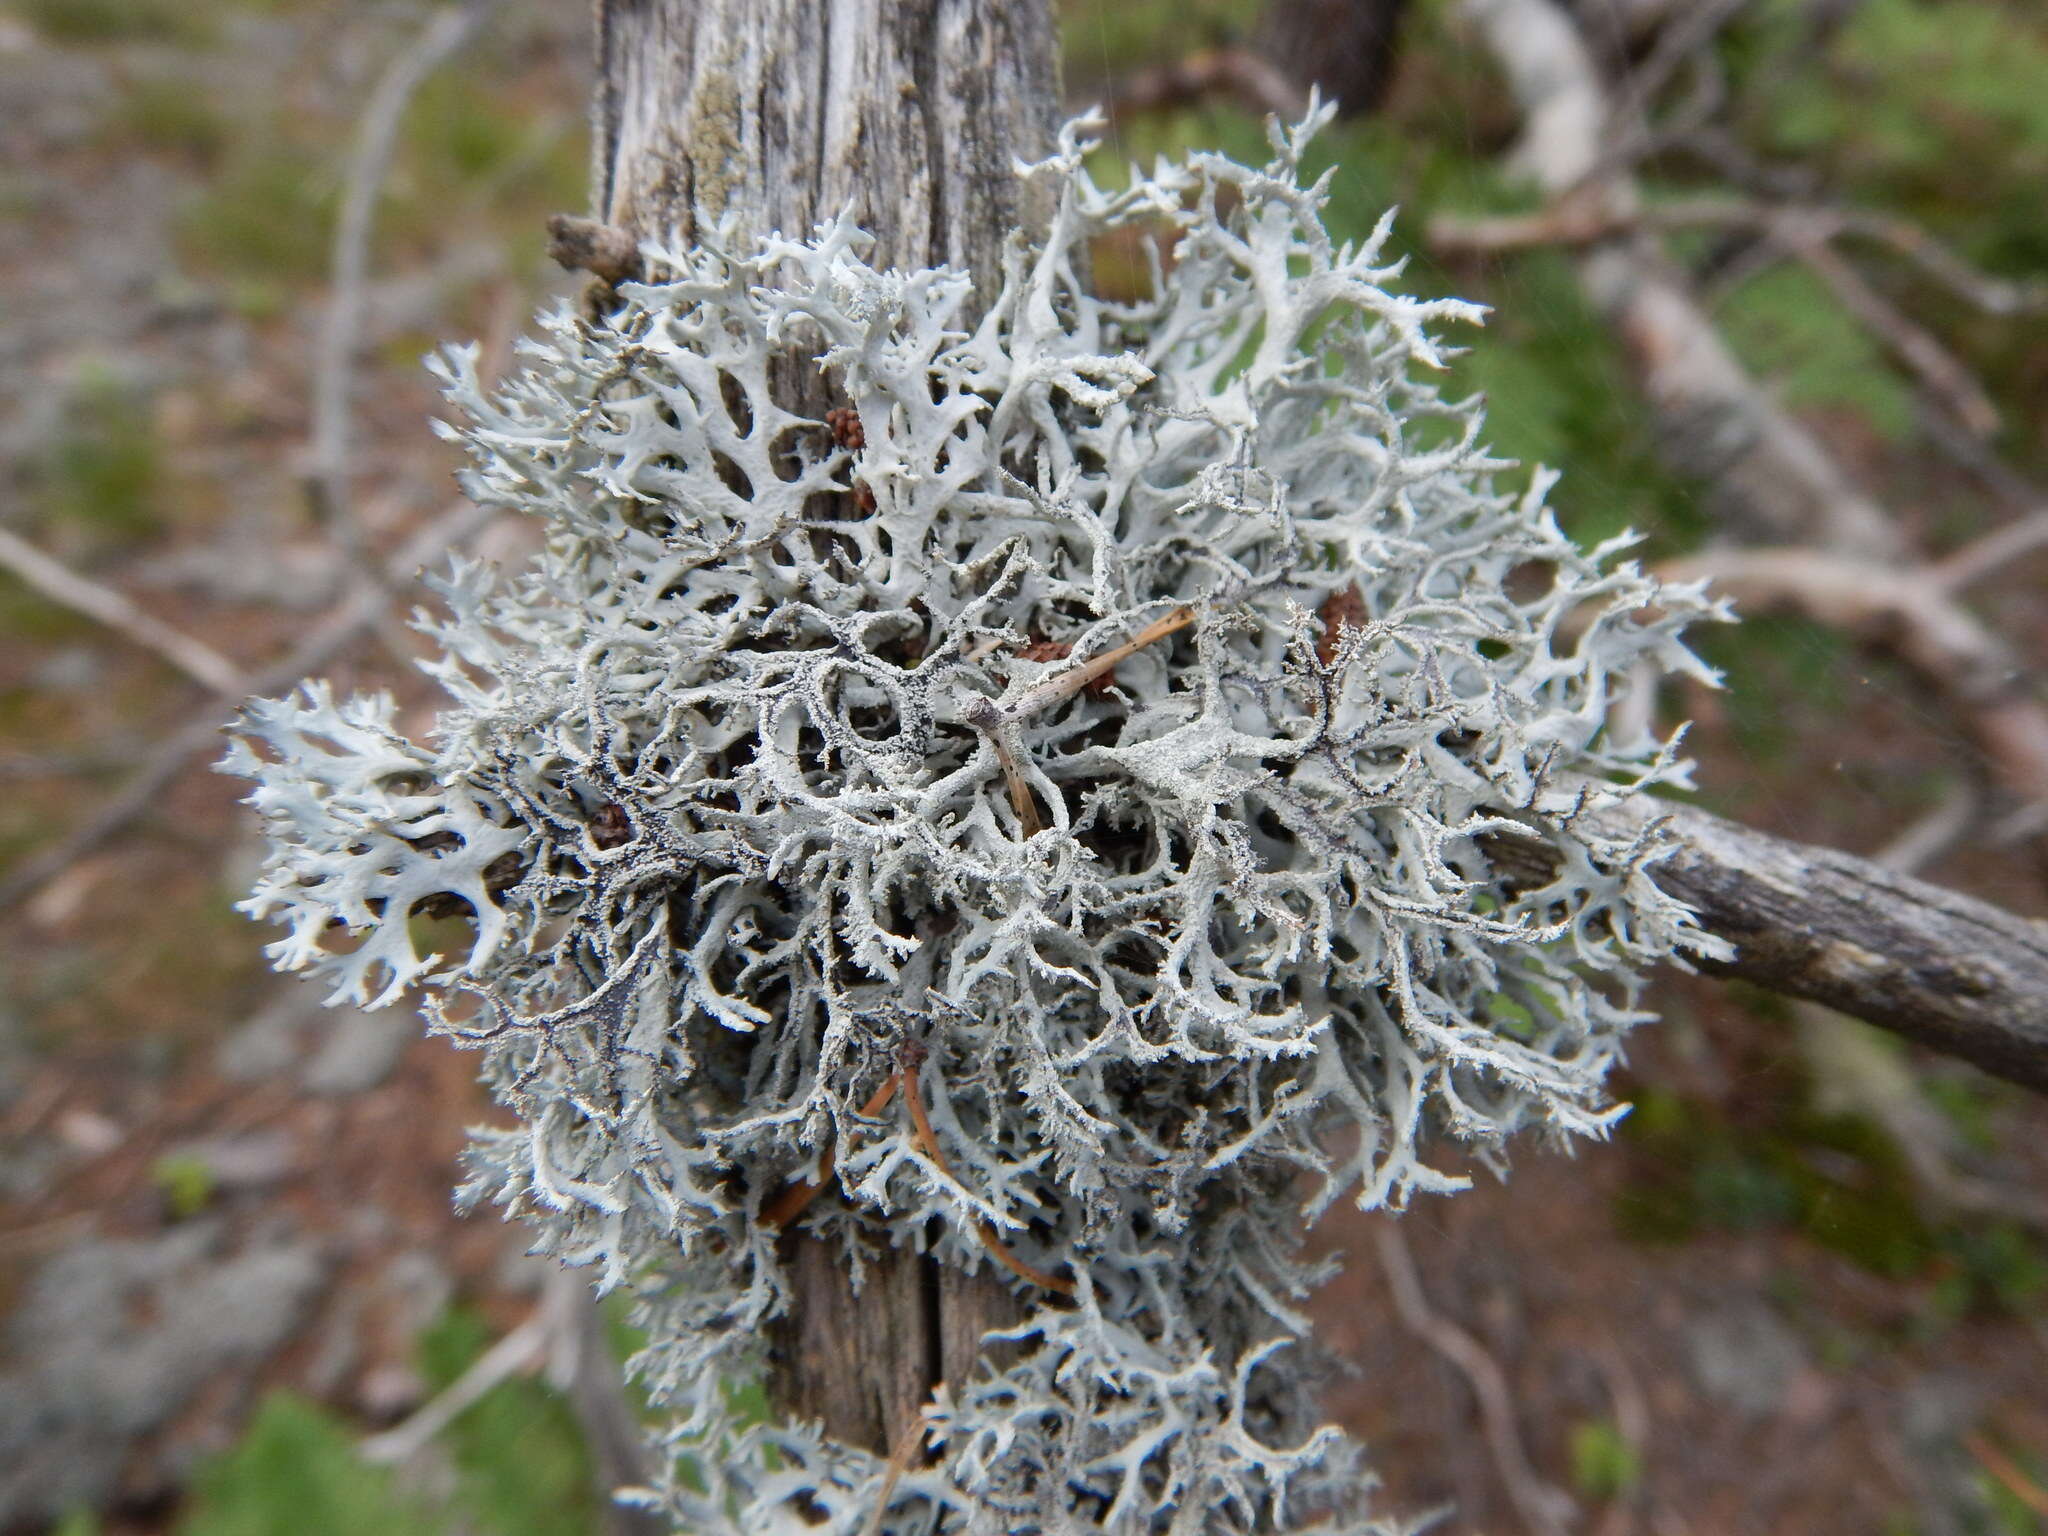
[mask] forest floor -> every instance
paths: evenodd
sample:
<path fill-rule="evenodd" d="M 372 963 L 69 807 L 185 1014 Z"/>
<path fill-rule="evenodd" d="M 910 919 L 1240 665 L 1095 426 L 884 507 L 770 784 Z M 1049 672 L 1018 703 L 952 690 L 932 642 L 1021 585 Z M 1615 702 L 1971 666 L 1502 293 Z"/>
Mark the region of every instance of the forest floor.
<path fill-rule="evenodd" d="M 165 775 L 133 822 L 38 882 L 0 927 L 0 1532 L 463 1531 L 499 1536 L 596 1528 L 573 1421 L 549 1387 L 515 1379 L 395 1478 L 351 1472 L 353 1437 L 400 1421 L 540 1303 L 518 1228 L 451 1208 L 465 1126 L 494 1115 L 465 1059 L 403 1011 L 334 1010 L 263 968 L 260 932 L 233 911 L 261 856 L 239 785 L 206 770 L 211 744 Z M 1617 1093 L 1637 1106 L 1610 1144 L 1517 1151 L 1511 1176 L 1393 1217 L 1333 1214 L 1314 1240 L 1348 1262 L 1313 1305 L 1329 1410 L 1365 1440 L 1393 1511 L 1447 1508 L 1439 1532 L 1523 1530 L 1549 1489 L 1573 1504 L 1560 1529 L 1606 1533 L 2023 1533 L 2048 1529 L 2048 1101 L 1888 1041 L 1854 1045 L 1863 1091 L 1842 1094 L 1810 1030 L 1778 999 L 1674 974 L 1655 983 L 1662 1023 L 1639 1033 Z M 437 402 L 417 359 L 438 342 L 475 336 L 501 365 L 532 308 L 575 284 L 543 259 L 543 216 L 584 206 L 582 16 L 510 0 L 408 110 L 379 204 L 353 394 L 357 467 L 340 530 L 308 489 L 312 373 L 350 136 L 380 71 L 417 33 L 421 11 L 253 0 L 15 0 L 0 13 L 0 526 L 258 675 L 348 602 L 353 541 L 386 558 L 450 506 L 454 455 L 422 427 Z M 1961 735 L 1894 665 L 1804 620 L 1766 619 L 1711 642 L 1731 690 L 1675 697 L 1714 807 L 1789 834 L 1870 853 L 1952 787 Z M 0 573 L 0 879 L 62 842 L 193 720 L 227 718 L 233 699 Z M 1417 287 L 1467 287 L 1502 311 L 1471 363 L 1514 451 L 1564 464 L 1591 537 L 1633 519 L 1664 555 L 1700 540 L 1702 498 L 1662 474 L 1614 351 L 1549 258 L 1468 271 L 1419 261 Z M 1512 135 L 1482 81 L 1445 108 L 1433 88 L 1461 67 L 1440 24 L 1413 35 L 1382 123 L 1339 130 L 1335 220 L 1364 220 L 1397 194 L 1417 232 L 1436 208 L 1504 196 L 1480 172 Z M 1833 331 L 1833 376 L 1787 361 L 1783 387 L 1859 476 L 1911 491 L 1918 532 L 1953 544 L 1977 527 Z M 1067 6 L 1077 94 L 1187 42 L 1144 5 L 1114 12 Z M 400 591 L 389 612 L 322 666 L 339 688 L 394 688 L 415 726 L 431 718 Z M 1961 846 L 1927 873 L 2027 913 L 2048 913 L 2040 863 L 2010 849 Z M 1247 116 L 1201 106 L 1118 127 L 1132 153 L 1197 140 L 1245 151 Z M 2003 635 L 2027 658 L 2048 657 L 2048 602 L 2023 570 L 1981 594 Z M 2048 398 L 2040 335 L 1992 361 L 2005 398 Z M 1897 1083 L 1956 1184 L 1936 1190 L 1901 1138 Z M 1776 337 L 1798 294 L 1724 311 L 1732 330 Z M 524 531 L 490 526 L 469 548 L 514 561 Z M 1421 1279 L 1422 1313 L 1389 1289 L 1407 1263 Z"/>

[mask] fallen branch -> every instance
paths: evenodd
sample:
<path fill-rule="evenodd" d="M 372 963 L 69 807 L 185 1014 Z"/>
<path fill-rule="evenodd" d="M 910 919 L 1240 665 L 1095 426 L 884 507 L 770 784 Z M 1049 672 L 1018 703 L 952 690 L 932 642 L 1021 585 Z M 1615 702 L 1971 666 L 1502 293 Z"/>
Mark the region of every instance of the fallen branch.
<path fill-rule="evenodd" d="M 42 596 L 88 617 L 152 652 L 217 694 L 237 701 L 248 693 L 247 680 L 235 664 L 208 645 L 154 618 L 119 592 L 81 576 L 10 531 L 0 527 L 0 564 Z"/>
<path fill-rule="evenodd" d="M 1711 479 L 1738 519 L 1776 540 L 1819 540 L 1882 561 L 1906 556 L 1906 542 L 1894 520 L 1853 482 L 1810 432 L 1770 399 L 1745 370 L 1687 290 L 1680 275 L 1655 247 L 1639 239 L 1611 239 L 1586 245 L 1577 262 L 1581 288 L 1630 353 L 1674 455 L 1688 470 Z M 1634 226 L 1645 214 L 1636 186 L 1627 175 L 1597 176 L 1610 112 L 1604 85 L 1573 20 L 1552 0 L 1466 0 L 1463 11 L 1483 35 L 1524 111 L 1525 129 L 1511 162 L 1547 194 L 1571 204 L 1572 217 Z"/>
<path fill-rule="evenodd" d="M 2043 509 L 1987 534 L 1936 562 L 1928 569 L 1928 578 L 1944 592 L 1952 595 L 1988 576 L 2002 570 L 2018 559 L 2048 545 L 2048 509 Z"/>
<path fill-rule="evenodd" d="M 556 1264 L 545 1274 L 542 1308 L 550 1320 L 550 1345 L 544 1371 L 546 1381 L 562 1393 L 581 1430 L 603 1505 L 601 1519 L 604 1536 L 669 1536 L 670 1526 L 657 1510 L 618 1500 L 621 1490 L 643 1488 L 651 1479 L 650 1459 L 637 1408 L 610 1344 L 604 1315 L 583 1271 Z"/>
<path fill-rule="evenodd" d="M 47 882 L 103 845 L 156 805 L 163 792 L 187 770 L 194 757 L 219 745 L 222 723 L 204 713 L 168 737 L 90 819 L 52 845 L 15 865 L 0 882 L 0 912 L 34 896 Z M 250 677 L 240 696 L 272 693 L 290 687 L 321 666 L 387 613 L 385 585 L 361 582 L 282 659 Z M 482 527 L 493 516 L 489 510 L 460 501 L 411 538 L 384 567 L 385 582 L 401 582 Z"/>
<path fill-rule="evenodd" d="M 2024 802 L 2048 800 L 2048 710 L 2028 690 L 2018 661 L 2003 642 L 1953 599 L 1939 567 L 1899 568 L 1806 548 L 1711 551 L 1664 564 L 1659 572 L 1673 581 L 1707 579 L 1747 610 L 1791 605 L 1826 626 L 1874 635 L 1918 673 L 1973 736 L 2008 790 Z"/>
<path fill-rule="evenodd" d="M 1794 246 L 1795 256 L 1828 286 L 1841 306 L 1897 356 L 1967 430 L 1986 440 L 2001 430 L 2001 415 L 1982 384 L 1932 333 L 1906 315 L 1869 284 L 1826 240 L 1812 239 Z"/>
<path fill-rule="evenodd" d="M 361 1441 L 356 1449 L 363 1460 L 374 1465 L 400 1465 L 418 1455 L 460 1415 L 510 1378 L 539 1369 L 549 1350 L 552 1332 L 549 1304 L 544 1300 L 524 1322 L 496 1342 L 449 1386 L 396 1427 Z"/>
<path fill-rule="evenodd" d="M 1532 213 L 1483 217 L 1436 216 L 1427 224 L 1427 242 L 1445 254 L 1495 254 L 1551 246 L 1584 246 L 1640 232 L 1673 232 L 1694 229 L 1745 229 L 1768 234 L 1794 229 L 1810 239 L 1856 238 L 1886 246 L 1966 302 L 1992 315 L 2007 316 L 2048 310 L 2048 283 L 2005 279 L 1982 272 L 1912 221 L 1864 210 L 1814 203 L 1702 196 L 1629 206 L 1598 194 L 1597 184 L 1587 184 L 1582 176 L 1571 191 L 1551 187 L 1554 203 Z"/>
<path fill-rule="evenodd" d="M 1697 961 L 1698 969 L 1825 1005 L 2032 1089 L 2048 1093 L 2048 926 L 1847 853 L 1769 836 L 1680 803 L 1638 796 L 1633 802 L 1586 813 L 1590 828 L 1629 841 L 1661 819 L 1675 846 L 1651 871 L 1659 886 L 1694 908 L 1703 929 L 1735 946 L 1730 959 Z M 1499 867 L 1533 882 L 1549 880 L 1556 860 L 1547 843 L 1499 834 L 1486 842 Z"/>

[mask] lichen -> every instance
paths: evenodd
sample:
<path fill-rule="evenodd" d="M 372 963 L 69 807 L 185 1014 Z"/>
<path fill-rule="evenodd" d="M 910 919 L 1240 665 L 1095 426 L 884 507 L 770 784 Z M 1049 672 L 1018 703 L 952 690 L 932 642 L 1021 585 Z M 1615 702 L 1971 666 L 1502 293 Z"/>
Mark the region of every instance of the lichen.
<path fill-rule="evenodd" d="M 1543 502 L 1553 476 L 1520 476 L 1485 450 L 1481 405 L 1440 394 L 1438 325 L 1479 319 L 1475 305 L 1400 295 L 1385 222 L 1358 248 L 1334 243 L 1298 170 L 1315 113 L 1255 169 L 1204 154 L 1105 192 L 1083 170 L 1082 124 L 1031 175 L 1058 193 L 1045 238 L 1010 241 L 1000 289 L 973 324 L 963 275 L 875 270 L 844 219 L 801 239 L 744 240 L 729 222 L 651 263 L 602 324 L 551 315 L 517 379 L 487 394 L 466 348 L 439 360 L 478 500 L 540 519 L 545 548 L 509 581 L 466 563 L 439 579 L 433 673 L 450 697 L 428 745 L 400 736 L 388 700 L 335 701 L 321 688 L 248 708 L 227 766 L 254 779 L 273 850 L 249 911 L 289 925 L 272 957 L 366 1003 L 424 987 L 433 1028 L 473 1048 L 519 1126 L 476 1133 L 466 1194 L 529 1218 L 540 1249 L 632 1290 L 650 1341 L 635 1369 L 672 1416 L 657 1501 L 690 1531 L 860 1533 L 888 1487 L 887 1531 L 1379 1531 L 1351 1445 L 1315 1419 L 1295 1360 L 1318 1267 L 1297 1257 L 1303 1225 L 1340 1197 L 1381 1208 L 1462 1183 L 1429 1160 L 1446 1140 L 1494 1163 L 1511 1132 L 1603 1135 L 1617 1114 L 1602 1091 L 1649 962 L 1712 945 L 1648 876 L 1662 840 L 1608 841 L 1580 812 L 1685 776 L 1671 742 L 1616 738 L 1609 701 L 1660 670 L 1708 676 L 1679 638 L 1712 604 L 1563 536 Z M 763 1327 L 792 1303 L 775 1241 L 782 1222 L 802 1224 L 855 1268 L 882 1242 L 999 1275 L 1026 1306 L 1001 1358 L 930 1405 L 931 1463 L 900 1470 L 798 1424 L 749 1422 L 728 1389 L 762 1370 Z M 1081 280 L 1090 240 L 1131 225 L 1163 231 L 1151 298 L 1111 304 Z M 816 423 L 779 404 L 770 379 L 795 347 L 857 415 Z M 475 941 L 460 957 L 417 953 L 405 919 L 420 909 L 470 911 Z M 1488 835 L 1546 839 L 1559 872 L 1535 888 L 1493 866 Z"/>

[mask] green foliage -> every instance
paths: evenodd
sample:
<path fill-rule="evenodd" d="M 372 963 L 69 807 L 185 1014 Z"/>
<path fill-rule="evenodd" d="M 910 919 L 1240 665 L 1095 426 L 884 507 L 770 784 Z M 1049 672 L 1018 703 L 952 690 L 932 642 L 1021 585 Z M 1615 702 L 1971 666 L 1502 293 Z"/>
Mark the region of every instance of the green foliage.
<path fill-rule="evenodd" d="M 107 368 L 90 366 L 78 375 L 60 425 L 43 452 L 35 493 L 36 510 L 48 522 L 57 522 L 110 541 L 130 541 L 152 530 L 158 521 L 164 457 L 147 396 Z"/>
<path fill-rule="evenodd" d="M 176 1536 L 555 1536 L 586 1536 L 600 1525 L 593 1475 L 577 1422 L 562 1397 L 534 1379 L 514 1379 L 501 1384 L 457 1418 L 436 1444 L 456 1471 L 452 1489 L 432 1497 L 408 1490 L 387 1471 L 364 1464 L 357 1451 L 360 1432 L 327 1409 L 285 1392 L 267 1397 L 238 1444 L 200 1469 Z M 490 1330 L 475 1311 L 458 1308 L 443 1315 L 420 1339 L 420 1364 L 428 1384 L 438 1391 L 460 1376 L 491 1344 Z M 89 1524 L 74 1536 L 95 1536 Z"/>
<path fill-rule="evenodd" d="M 389 1472 L 364 1465 L 356 1451 L 356 1434 L 329 1411 L 287 1392 L 267 1397 L 239 1444 L 200 1468 L 188 1507 L 177 1525 L 177 1536 L 440 1536 L 443 1525 L 420 1503 L 396 1490 Z"/>
<path fill-rule="evenodd" d="M 1680 1241 L 1708 1231 L 1746 1231 L 1768 1226 L 1796 1226 L 1815 1241 L 1874 1271 L 1904 1277 L 1927 1265 L 1935 1254 L 1930 1236 L 1918 1215 L 1895 1150 L 1872 1127 L 1848 1117 L 1818 1117 L 1796 1111 L 1764 1127 L 1735 1125 L 1720 1107 L 1650 1088 L 1642 1093 L 1623 1134 L 1651 1152 L 1655 1159 L 1617 1200 L 1616 1218 L 1623 1233 L 1644 1241 Z"/>
<path fill-rule="evenodd" d="M 1912 428 L 1912 393 L 1866 330 L 1836 302 L 1820 280 L 1800 266 L 1780 265 L 1744 284 L 1731 295 L 1718 317 L 1725 337 L 1741 359 L 1791 407 L 1857 411 L 1877 434 L 1894 441 L 1904 440 Z"/>
<path fill-rule="evenodd" d="M 448 70 L 428 80 L 407 113 L 400 159 L 386 187 L 386 208 L 381 212 L 387 243 L 446 244 L 451 237 L 450 209 L 474 208 L 476 221 L 499 220 L 530 238 L 542 211 L 581 205 L 587 173 L 587 148 L 579 120 L 535 112 L 515 89 L 485 83 L 479 72 Z"/>
<path fill-rule="evenodd" d="M 158 518 L 163 455 L 145 394 L 102 366 L 85 369 L 76 381 L 57 434 L 44 453 L 36 500 L 41 517 L 113 539 L 132 539 L 154 528 Z"/>
<path fill-rule="evenodd" d="M 1970 1488 L 1976 1507 L 1968 1512 L 1962 1528 L 1973 1536 L 2040 1536 L 2048 1530 L 2048 1523 L 2027 1500 L 2004 1481 L 1984 1470 L 1971 1475 Z M 2038 1466 L 2026 1465 L 2035 1458 L 2020 1456 L 2015 1458 L 2025 1473 L 2039 1485 Z"/>
<path fill-rule="evenodd" d="M 167 75 L 131 81 L 124 91 L 108 127 L 109 133 L 151 151 L 179 155 L 205 167 L 214 164 L 228 147 L 234 128 L 205 92 L 196 89 L 189 80 Z"/>
<path fill-rule="evenodd" d="M 1765 769 L 1781 769 L 1793 763 L 1804 739 L 1836 725 L 1850 700 L 1840 682 L 1853 663 L 1850 644 L 1840 631 L 1797 616 L 1763 613 L 1745 615 L 1742 624 L 1704 632 L 1700 648 L 1711 663 L 1742 678 L 1742 686 L 1730 689 L 1722 701 L 1739 750 Z"/>
<path fill-rule="evenodd" d="M 1570 1433 L 1569 1452 L 1573 1486 L 1589 1500 L 1607 1500 L 1629 1492 L 1639 1484 L 1643 1472 L 1639 1455 L 1610 1420 L 1594 1419 L 1577 1423 Z"/>
<path fill-rule="evenodd" d="M 1929 1302 L 1934 1323 L 1957 1320 L 1974 1313 L 1993 1311 L 2022 1314 L 2038 1311 L 2048 1290 L 2048 1258 L 2039 1241 L 2024 1228 L 2012 1222 L 1996 1221 L 1977 1226 L 1961 1227 L 1941 1234 L 1939 1245 L 1944 1267 Z"/>
<path fill-rule="evenodd" d="M 2025 1312 L 2038 1307 L 2048 1290 L 2048 1255 L 2037 1238 L 2012 1223 L 1962 1219 L 1939 1224 L 1921 1212 L 1904 1156 L 1882 1131 L 1860 1116 L 1818 1114 L 1796 1097 L 1764 1102 L 1739 1121 L 1722 1106 L 1644 1087 L 1621 1135 L 1646 1153 L 1613 1211 L 1619 1230 L 1636 1240 L 1654 1243 L 1680 1242 L 1708 1233 L 1788 1228 L 1865 1269 L 1892 1279 L 1929 1281 L 1923 1327 L 1937 1329 L 1976 1311 Z"/>
<path fill-rule="evenodd" d="M 1068 71 L 1074 80 L 1106 80 L 1163 59 L 1174 59 L 1199 47 L 1227 42 L 1251 31 L 1264 8 L 1263 0 L 1126 0 L 1114 5 L 1094 0 L 1065 0 L 1059 5 Z"/>
<path fill-rule="evenodd" d="M 444 1442 L 459 1474 L 454 1506 L 463 1527 L 494 1536 L 585 1536 L 598 1525 L 593 1472 L 575 1417 L 562 1397 L 535 1379 L 517 1378 L 504 1382 L 454 1421 Z M 459 1377 L 491 1344 L 491 1331 L 475 1311 L 459 1308 L 449 1311 L 421 1337 L 420 1354 L 423 1375 L 437 1391 Z"/>
<path fill-rule="evenodd" d="M 46 39 L 63 44 L 90 45 L 137 41 L 192 41 L 204 35 L 191 8 L 174 0 L 12 0 L 11 9 Z"/>
<path fill-rule="evenodd" d="M 185 1220 L 197 1214 L 209 1204 L 215 1192 L 215 1180 L 212 1168 L 204 1159 L 190 1154 L 168 1154 L 154 1161 L 150 1170 L 150 1182 L 163 1194 L 173 1220 Z"/>
<path fill-rule="evenodd" d="M 239 141 L 236 155 L 181 216 L 178 233 L 181 250 L 188 260 L 208 274 L 254 283 L 272 284 L 314 280 L 326 271 L 338 185 L 336 172 L 322 158 L 276 134 L 253 132 Z"/>
<path fill-rule="evenodd" d="M 1774 94 L 1770 125 L 1778 146 L 1788 151 L 1847 156 L 1855 167 L 1871 172 L 1945 178 L 1959 157 L 1994 146 L 2022 174 L 2048 167 L 2048 34 L 2038 10 L 1984 0 L 1872 0 L 1858 7 L 1831 53 L 1835 90 L 1783 90 Z"/>

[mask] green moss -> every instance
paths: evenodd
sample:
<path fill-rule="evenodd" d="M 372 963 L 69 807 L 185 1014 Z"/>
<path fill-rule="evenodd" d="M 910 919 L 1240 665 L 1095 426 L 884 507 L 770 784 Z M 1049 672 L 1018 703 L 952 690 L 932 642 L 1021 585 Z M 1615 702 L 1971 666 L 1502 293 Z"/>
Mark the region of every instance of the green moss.
<path fill-rule="evenodd" d="M 139 41 L 200 41 L 205 37 L 201 14 L 176 0 L 11 0 L 10 8 L 47 40 L 64 44 L 89 45 Z"/>
<path fill-rule="evenodd" d="M 2013 1222 L 1995 1221 L 1976 1225 L 1959 1226 L 1940 1233 L 1938 1244 L 1944 1267 L 1933 1303 L 1937 1311 L 1952 1319 L 1980 1312 L 1999 1312 L 2017 1315 L 2039 1313 L 2048 1299 L 2048 1252 L 2036 1234 Z"/>
<path fill-rule="evenodd" d="M 87 635 L 95 629 L 91 621 L 67 607 L 51 602 L 7 573 L 0 573 L 0 636 L 51 644 Z M 6 726 L 10 714 L 19 713 L 26 690 L 0 690 L 0 726 Z"/>
<path fill-rule="evenodd" d="M 1212 46 L 1244 37 L 1257 23 L 1264 8 L 1260 0 L 1128 0 L 1108 5 L 1099 0 L 1061 0 L 1062 36 L 1069 80 L 1104 81 L 1145 63 L 1177 58 L 1204 45 Z"/>
<path fill-rule="evenodd" d="M 560 1395 L 534 1379 L 508 1380 L 466 1411 L 449 1428 L 445 1443 L 459 1474 L 455 1502 L 461 1525 L 496 1536 L 585 1536 L 598 1526 L 594 1477 L 575 1415 Z M 437 1390 L 451 1383 L 490 1346 L 491 1332 L 476 1312 L 453 1308 L 421 1337 L 420 1356 L 423 1375 Z"/>
<path fill-rule="evenodd" d="M 154 1161 L 150 1170 L 150 1181 L 164 1196 L 173 1220 L 185 1220 L 197 1214 L 210 1203 L 215 1192 L 215 1181 L 212 1167 L 202 1158 L 188 1154 L 168 1154 Z"/>
<path fill-rule="evenodd" d="M 1913 428 L 1912 392 L 1865 329 L 1839 303 L 1820 280 L 1801 266 L 1780 265 L 1742 285 L 1726 302 L 1717 318 L 1729 343 L 1749 367 L 1772 384 L 1787 405 L 1853 411 L 1877 434 L 1890 441 L 1902 441 Z"/>
<path fill-rule="evenodd" d="M 202 1467 L 195 1479 L 189 1504 L 176 1528 L 177 1536 L 437 1536 L 443 1527 L 422 1504 L 397 1492 L 389 1472 L 365 1465 L 356 1452 L 356 1435 L 329 1411 L 287 1392 L 268 1397 L 238 1444 Z"/>
<path fill-rule="evenodd" d="M 526 149 L 531 132 L 531 115 L 498 102 L 476 77 L 448 71 L 423 84 L 406 118 L 405 136 L 408 152 L 420 170 L 452 182 L 474 181 L 501 173 Z"/>
<path fill-rule="evenodd" d="M 1932 1232 L 1920 1214 L 1907 1170 L 1896 1146 L 1871 1123 L 1858 1117 L 1834 1116 L 1798 1122 L 1768 1147 L 1768 1155 L 1785 1173 L 1797 1192 L 1796 1226 L 1813 1241 L 1872 1272 L 1894 1279 L 1907 1279 L 1923 1272 L 1936 1256 Z"/>
<path fill-rule="evenodd" d="M 1573 1486 L 1583 1497 L 1598 1501 L 1609 1500 L 1633 1490 L 1641 1480 L 1642 1470 L 1639 1456 L 1613 1423 L 1603 1418 L 1579 1422 L 1571 1431 L 1569 1450 Z"/>
<path fill-rule="evenodd" d="M 1746 1104 L 1740 1121 L 1723 1106 L 1647 1086 L 1634 1091 L 1635 1108 L 1619 1133 L 1637 1151 L 1630 1179 L 1614 1203 L 1616 1230 L 1639 1242 L 1672 1244 L 1710 1233 L 1776 1228 L 1795 1231 L 1815 1245 L 1890 1280 L 1927 1282 L 1922 1331 L 1936 1330 L 1974 1312 L 2028 1312 L 2048 1301 L 2048 1248 L 2018 1225 L 1970 1219 L 1937 1223 L 1921 1210 L 1908 1166 L 1898 1146 L 1872 1122 L 1858 1116 L 1817 1114 L 1783 1084 Z"/>
<path fill-rule="evenodd" d="M 1697 647 L 1710 663 L 1743 683 L 1726 694 L 1724 704 L 1737 747 L 1765 769 L 1780 769 L 1793 763 L 1805 743 L 1840 720 L 1849 701 L 1840 681 L 1853 665 L 1850 643 L 1839 630 L 1796 616 L 1762 613 L 1744 616 L 1741 624 L 1704 630 Z"/>
<path fill-rule="evenodd" d="M 1874 0 L 1857 8 L 1833 49 L 1834 88 L 1779 92 L 1770 121 L 1778 145 L 1791 152 L 1842 152 L 1875 167 L 1938 174 L 1975 140 L 1998 144 L 2003 155 L 2038 165 L 2048 160 L 2048 33 L 2036 11 L 2030 19 L 1998 0 Z"/>
<path fill-rule="evenodd" d="M 151 529 L 159 522 L 162 452 L 146 396 L 104 368 L 90 368 L 78 378 L 56 439 L 47 448 L 38 481 L 36 507 L 42 517 L 118 538 L 131 538 Z"/>
<path fill-rule="evenodd" d="M 1933 1236 L 1918 1211 L 1898 1150 L 1867 1122 L 1849 1117 L 1821 1117 L 1795 1108 L 1766 1125 L 1737 1125 L 1720 1107 L 1652 1089 L 1643 1091 L 1621 1134 L 1648 1154 L 1614 1206 L 1617 1229 L 1635 1240 L 1656 1243 L 1682 1241 L 1711 1231 L 1738 1232 L 1770 1227 L 1794 1227 L 1813 1241 L 1874 1272 L 1905 1279 L 1926 1269 L 1936 1257 Z"/>
<path fill-rule="evenodd" d="M 242 152 L 180 216 L 177 233 L 182 254 L 197 268 L 213 276 L 272 284 L 319 279 L 327 269 L 338 186 L 334 171 L 316 155 L 272 136 L 253 134 L 242 141 Z"/>
<path fill-rule="evenodd" d="M 212 166 L 230 142 L 232 126 L 203 91 L 195 89 L 191 80 L 173 77 L 153 77 L 130 82 L 105 130 L 110 138 L 155 152 L 179 155 L 202 166 Z"/>

